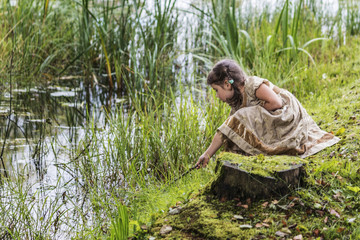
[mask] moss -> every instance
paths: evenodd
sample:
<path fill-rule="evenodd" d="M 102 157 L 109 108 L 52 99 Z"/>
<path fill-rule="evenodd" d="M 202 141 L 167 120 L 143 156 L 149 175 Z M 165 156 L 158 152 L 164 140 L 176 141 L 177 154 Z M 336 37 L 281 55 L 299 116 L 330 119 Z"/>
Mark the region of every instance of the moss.
<path fill-rule="evenodd" d="M 158 220 L 152 229 L 152 234 L 158 238 L 171 239 L 248 239 L 260 232 L 259 230 L 254 228 L 250 229 L 244 229 L 240 228 L 240 225 L 251 224 L 251 219 L 247 218 L 243 220 L 238 220 L 234 219 L 234 215 L 238 215 L 240 210 L 235 201 L 221 202 L 208 195 L 200 194 L 184 207 L 181 213 L 177 215 L 168 215 Z M 173 229 L 167 236 L 162 236 L 158 233 L 163 225 L 170 225 Z"/>
<path fill-rule="evenodd" d="M 237 154 L 226 152 L 222 152 L 217 158 L 217 169 L 221 164 L 221 162 L 226 161 L 237 166 L 241 169 L 246 171 L 250 173 L 260 175 L 266 177 L 272 177 L 275 172 L 287 170 L 299 164 L 306 164 L 307 162 L 306 160 L 296 157 L 283 155 L 279 156 L 266 156 L 262 155 L 254 156 L 244 156 Z"/>
<path fill-rule="evenodd" d="M 253 221 L 246 213 L 241 221 L 234 218 L 235 215 L 242 215 L 243 208 L 239 204 L 239 202 L 233 201 L 222 202 L 209 193 L 212 182 L 217 179 L 216 175 L 212 180 L 194 196 L 188 204 L 183 207 L 181 213 L 174 215 L 165 215 L 157 220 L 151 230 L 151 234 L 157 238 L 172 239 L 249 239 L 260 234 L 263 235 L 274 235 L 273 229 L 261 228 L 263 229 L 255 228 Z M 298 164 L 303 164 L 308 162 L 297 157 L 283 156 L 265 156 L 261 155 L 252 157 L 243 156 L 231 153 L 223 152 L 217 158 L 218 169 L 223 161 L 227 161 L 238 166 L 242 169 L 253 174 L 258 174 L 264 176 L 271 176 L 275 172 L 289 169 Z M 164 236 L 160 235 L 160 228 L 165 225 L 170 225 L 173 229 L 170 233 Z M 250 229 L 242 229 L 240 225 L 250 225 L 254 227 Z"/>

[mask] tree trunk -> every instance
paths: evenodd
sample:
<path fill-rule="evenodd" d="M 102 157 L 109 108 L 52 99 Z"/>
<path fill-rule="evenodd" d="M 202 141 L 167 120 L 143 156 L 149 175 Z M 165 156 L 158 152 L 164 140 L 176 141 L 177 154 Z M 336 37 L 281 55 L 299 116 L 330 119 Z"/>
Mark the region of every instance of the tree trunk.
<path fill-rule="evenodd" d="M 249 199 L 255 200 L 264 199 L 275 196 L 282 196 L 302 184 L 302 179 L 305 175 L 304 164 L 298 164 L 289 166 L 289 170 L 275 171 L 272 177 L 266 177 L 248 172 L 239 168 L 238 166 L 227 161 L 221 161 L 219 162 L 221 169 L 218 178 L 211 184 L 211 192 L 216 195 L 220 199 L 230 200 L 235 198 L 244 199 Z"/>

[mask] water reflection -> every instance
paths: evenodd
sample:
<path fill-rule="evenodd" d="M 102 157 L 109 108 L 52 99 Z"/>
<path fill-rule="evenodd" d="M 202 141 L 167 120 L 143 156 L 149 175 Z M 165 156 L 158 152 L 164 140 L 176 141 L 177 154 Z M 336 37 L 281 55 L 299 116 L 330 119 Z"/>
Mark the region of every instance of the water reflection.
<path fill-rule="evenodd" d="M 32 88 L 30 89 L 15 89 L 10 92 L 3 92 L 0 96 L 0 133 L 3 137 L 0 141 L 1 148 L 5 143 L 4 150 L 4 160 L 6 169 L 11 175 L 15 172 L 27 165 L 28 169 L 34 168 L 39 178 L 43 178 L 42 169 L 47 166 L 51 165 L 60 156 L 56 153 L 61 151 L 61 149 L 79 141 L 78 138 L 84 130 L 83 128 L 87 121 L 86 116 L 95 116 L 99 125 L 103 124 L 105 117 L 104 113 L 106 108 L 109 111 L 114 102 L 119 102 L 115 96 L 111 97 L 113 93 L 109 93 L 108 89 L 97 85 L 92 89 L 83 86 L 82 79 L 74 81 L 65 80 L 58 82 L 58 86 L 52 86 L 45 89 Z"/>

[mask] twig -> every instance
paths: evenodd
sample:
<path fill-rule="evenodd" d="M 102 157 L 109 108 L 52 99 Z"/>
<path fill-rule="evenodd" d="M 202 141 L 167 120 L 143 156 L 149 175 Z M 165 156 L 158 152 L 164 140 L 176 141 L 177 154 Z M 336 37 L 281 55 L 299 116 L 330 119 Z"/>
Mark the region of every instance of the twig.
<path fill-rule="evenodd" d="M 167 185 L 169 186 L 173 184 L 188 174 L 195 169 L 197 169 L 197 166 L 199 165 L 194 165 L 196 166 L 193 166 L 190 168 L 185 172 L 178 177 L 173 180 L 169 183 Z"/>

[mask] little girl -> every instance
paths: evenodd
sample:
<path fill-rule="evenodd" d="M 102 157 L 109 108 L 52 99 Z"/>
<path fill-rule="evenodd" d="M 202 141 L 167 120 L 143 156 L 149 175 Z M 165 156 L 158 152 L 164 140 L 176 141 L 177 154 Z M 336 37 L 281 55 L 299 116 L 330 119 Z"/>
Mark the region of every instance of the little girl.
<path fill-rule="evenodd" d="M 303 158 L 314 154 L 327 147 L 337 143 L 339 139 L 331 134 L 321 130 L 295 97 L 289 92 L 274 85 L 269 80 L 254 76 L 247 76 L 235 61 L 226 59 L 217 63 L 207 77 L 207 84 L 211 86 L 216 92 L 217 97 L 231 106 L 230 116 L 218 129 L 209 147 L 200 157 L 196 164 L 197 168 L 206 166 L 211 157 L 224 143 L 224 150 L 245 155 L 256 155 L 260 154 L 269 155 L 278 155 L 282 154 L 291 155 L 296 155 Z"/>

